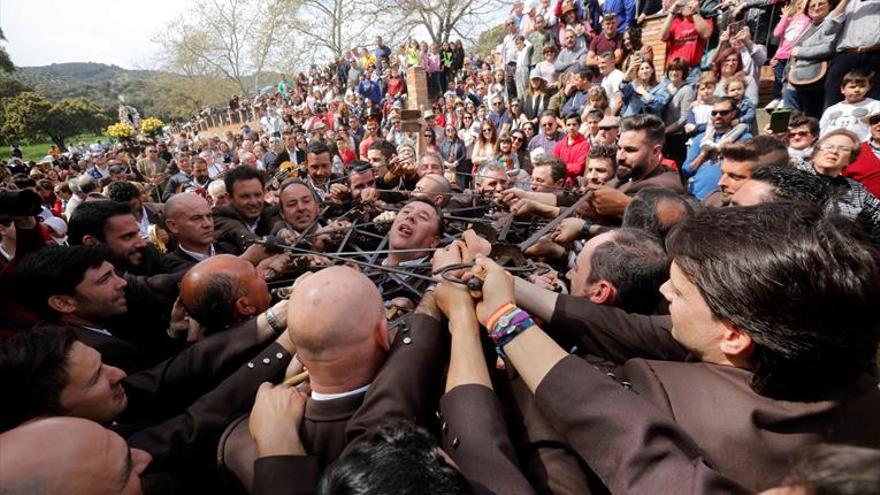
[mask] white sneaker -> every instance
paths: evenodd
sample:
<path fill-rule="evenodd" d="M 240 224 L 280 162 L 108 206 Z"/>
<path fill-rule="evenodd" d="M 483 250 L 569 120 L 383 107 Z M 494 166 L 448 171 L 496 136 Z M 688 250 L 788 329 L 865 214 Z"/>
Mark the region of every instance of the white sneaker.
<path fill-rule="evenodd" d="M 764 108 L 767 110 L 772 110 L 778 108 L 781 103 L 780 99 L 777 98 L 768 103 Z"/>

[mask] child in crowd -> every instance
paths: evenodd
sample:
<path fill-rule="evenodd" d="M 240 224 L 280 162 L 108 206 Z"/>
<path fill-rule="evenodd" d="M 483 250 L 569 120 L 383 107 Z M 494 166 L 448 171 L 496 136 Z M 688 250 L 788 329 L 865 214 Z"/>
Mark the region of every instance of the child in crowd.
<path fill-rule="evenodd" d="M 824 111 L 820 120 L 820 131 L 823 135 L 830 131 L 837 129 L 846 129 L 855 133 L 864 142 L 869 138 L 870 132 L 868 124 L 863 121 L 864 116 L 880 111 L 880 101 L 865 96 L 871 90 L 872 84 L 873 72 L 869 72 L 859 69 L 853 69 L 846 74 L 842 80 L 841 91 L 844 97 L 844 101 L 831 106 Z"/>
<path fill-rule="evenodd" d="M 746 87 L 745 81 L 741 78 L 729 78 L 725 84 L 725 94 L 736 102 L 736 106 L 738 110 L 739 118 L 740 123 L 746 124 L 754 131 L 756 113 L 755 106 L 749 98 L 744 98 Z"/>
<path fill-rule="evenodd" d="M 701 75 L 697 83 L 697 100 L 692 103 L 687 115 L 687 119 L 684 129 L 687 135 L 692 136 L 704 132 L 710 119 L 711 113 L 715 100 L 716 81 L 714 76 L 710 71 Z"/>

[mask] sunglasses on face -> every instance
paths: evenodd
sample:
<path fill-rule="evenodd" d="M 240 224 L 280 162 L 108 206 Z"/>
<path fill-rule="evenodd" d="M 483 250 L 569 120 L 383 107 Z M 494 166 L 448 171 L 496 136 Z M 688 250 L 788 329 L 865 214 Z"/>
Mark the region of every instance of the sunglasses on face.
<path fill-rule="evenodd" d="M 711 111 L 711 115 L 713 116 L 726 115 L 730 114 L 733 110 L 731 109 L 729 110 L 715 110 Z"/>
<path fill-rule="evenodd" d="M 525 139 L 524 138 L 519 136 L 515 136 L 511 139 L 515 142 L 521 142 Z"/>
<path fill-rule="evenodd" d="M 804 137 L 808 136 L 812 134 L 810 131 L 790 131 L 789 134 L 790 137 Z"/>

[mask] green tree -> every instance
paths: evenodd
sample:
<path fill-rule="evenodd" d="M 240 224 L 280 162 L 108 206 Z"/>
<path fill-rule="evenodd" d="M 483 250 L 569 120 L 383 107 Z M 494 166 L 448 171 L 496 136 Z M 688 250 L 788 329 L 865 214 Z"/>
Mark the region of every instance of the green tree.
<path fill-rule="evenodd" d="M 0 47 L 0 72 L 12 72 L 16 69 L 4 47 Z M 1 28 L 0 31 L 0 41 L 5 41 L 6 39 Z"/>
<path fill-rule="evenodd" d="M 15 79 L 7 77 L 0 77 L 0 100 L 15 96 L 26 91 L 32 91 L 29 87 Z"/>
<path fill-rule="evenodd" d="M 97 106 L 82 98 L 65 99 L 53 104 L 42 95 L 34 92 L 24 92 L 14 97 L 4 99 L 2 103 L 2 123 L 0 123 L 0 135 L 21 140 L 35 140 L 47 137 L 61 150 L 66 150 L 65 141 L 69 138 L 85 132 L 97 132 L 110 121 Z"/>

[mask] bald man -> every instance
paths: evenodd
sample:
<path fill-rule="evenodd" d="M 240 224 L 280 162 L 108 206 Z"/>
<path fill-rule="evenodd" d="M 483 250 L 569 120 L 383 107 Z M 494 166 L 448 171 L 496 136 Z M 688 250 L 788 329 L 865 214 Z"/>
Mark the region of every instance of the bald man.
<path fill-rule="evenodd" d="M 253 264 L 239 257 L 227 254 L 220 254 L 199 262 L 188 271 L 181 281 L 180 297 L 189 315 L 199 323 L 207 334 L 214 333 L 254 317 L 269 308 L 271 301 L 271 295 L 264 279 L 257 271 Z"/>
<path fill-rule="evenodd" d="M 165 202 L 166 226 L 179 242 L 176 249 L 164 255 L 161 260 L 163 270 L 170 273 L 186 269 L 216 253 L 216 249 L 213 242 L 214 230 L 213 216 L 209 202 L 193 191 L 173 195 Z"/>
<path fill-rule="evenodd" d="M 97 493 L 106 494 L 142 494 L 141 476 L 152 460 L 151 456 L 142 450 L 130 448 L 120 436 L 92 421 L 69 417 L 58 417 L 38 420 L 0 434 L 0 487 L 3 493 L 18 494 L 69 495 Z"/>
<path fill-rule="evenodd" d="M 426 200 L 432 203 L 439 208 L 445 208 L 449 203 L 450 195 L 452 188 L 449 182 L 443 175 L 433 174 L 429 174 L 424 176 L 416 183 L 412 197 Z"/>
<path fill-rule="evenodd" d="M 407 418 L 426 425 L 436 409 L 443 369 L 448 357 L 448 338 L 430 296 L 419 306 L 405 330 L 400 330 L 392 340 L 385 321 L 381 295 L 376 287 L 364 274 L 347 267 L 330 267 L 308 276 L 295 286 L 289 303 L 299 309 L 288 314 L 288 330 L 297 349 L 299 359 L 309 371 L 311 394 L 306 402 L 304 419 L 299 435 L 308 455 L 267 456 L 258 458 L 258 449 L 249 432 L 246 417 L 234 425 L 220 448 L 225 464 L 252 493 L 261 493 L 266 486 L 293 486 L 288 480 L 316 483 L 321 471 L 338 458 L 351 440 L 388 419 Z M 309 485 L 299 485 L 299 489 L 306 490 Z"/>

